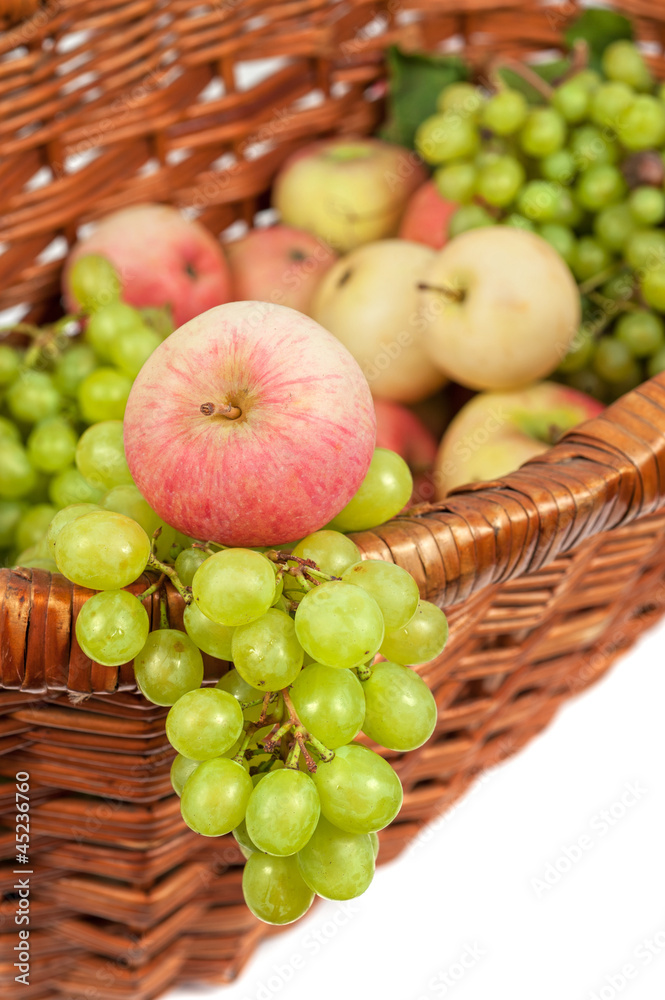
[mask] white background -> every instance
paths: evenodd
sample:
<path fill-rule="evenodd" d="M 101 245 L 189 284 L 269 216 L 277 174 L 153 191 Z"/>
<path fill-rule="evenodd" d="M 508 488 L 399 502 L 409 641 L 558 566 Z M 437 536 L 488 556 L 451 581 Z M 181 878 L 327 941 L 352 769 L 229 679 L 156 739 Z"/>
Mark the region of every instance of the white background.
<path fill-rule="evenodd" d="M 211 990 L 177 990 L 168 1000 L 365 1000 L 431 1000 L 451 996 L 458 1000 L 658 1000 L 665 995 L 665 672 L 664 666 L 665 624 L 653 630 L 596 686 L 564 707 L 548 730 L 518 755 L 487 774 L 452 812 L 436 821 L 396 861 L 380 868 L 366 895 L 347 904 L 322 903 L 304 920 L 262 945 L 234 985 Z"/>

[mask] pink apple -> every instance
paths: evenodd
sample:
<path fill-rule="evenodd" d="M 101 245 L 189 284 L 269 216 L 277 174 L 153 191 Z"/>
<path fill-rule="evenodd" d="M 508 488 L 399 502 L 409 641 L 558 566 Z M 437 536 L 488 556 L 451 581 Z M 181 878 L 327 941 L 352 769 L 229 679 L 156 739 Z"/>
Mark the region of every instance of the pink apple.
<path fill-rule="evenodd" d="M 273 204 L 279 210 L 283 223 L 308 231 L 323 239 L 337 251 L 344 252 L 368 242 L 396 235 L 406 203 L 410 195 L 425 179 L 426 173 L 419 157 L 411 150 L 373 138 L 342 136 L 312 143 L 298 150 L 287 159 L 277 177 L 273 191 Z"/>
<path fill-rule="evenodd" d="M 437 496 L 442 499 L 452 489 L 463 484 L 500 478 L 515 470 L 527 460 L 547 450 L 563 432 L 586 420 L 597 416 L 605 407 L 595 399 L 574 389 L 553 382 L 542 382 L 522 389 L 505 392 L 484 392 L 473 397 L 452 420 L 444 436 L 437 456 L 434 476 Z"/>
<path fill-rule="evenodd" d="M 234 299 L 240 300 L 255 300 L 272 302 L 293 308 L 307 314 L 313 293 L 321 279 L 338 257 L 333 250 L 321 240 L 304 231 L 281 225 L 255 229 L 241 239 L 228 243 L 225 247 L 232 277 Z"/>
<path fill-rule="evenodd" d="M 399 238 L 424 244 L 434 249 L 441 249 L 447 242 L 449 237 L 448 230 L 449 221 L 459 206 L 454 202 L 442 198 L 434 181 L 429 180 L 414 192 L 407 204 L 399 229 Z"/>
<path fill-rule="evenodd" d="M 395 451 L 403 457 L 414 473 L 420 473 L 430 468 L 435 460 L 437 449 L 437 442 L 432 434 L 412 411 L 401 405 L 387 400 L 375 399 L 374 403 L 377 421 L 376 446 Z"/>
<path fill-rule="evenodd" d="M 348 350 L 313 320 L 285 306 L 258 302 L 233 302 L 208 311 L 177 330 L 154 351 L 135 380 L 124 417 L 125 451 L 131 474 L 143 495 L 164 521 L 188 535 L 229 545 L 270 545 L 298 539 L 328 523 L 353 496 L 368 470 L 375 443 L 375 415 L 368 384 Z"/>
<path fill-rule="evenodd" d="M 121 278 L 123 299 L 137 308 L 170 305 L 176 328 L 202 312 L 232 299 L 231 276 L 224 253 L 217 239 L 198 222 L 188 220 L 171 206 L 158 204 L 143 204 L 119 210 L 101 219 L 90 236 L 76 244 L 69 257 L 63 275 L 63 292 L 68 310 L 75 310 L 77 304 L 69 288 L 68 275 L 75 260 L 86 254 L 101 254 L 112 262 Z"/>

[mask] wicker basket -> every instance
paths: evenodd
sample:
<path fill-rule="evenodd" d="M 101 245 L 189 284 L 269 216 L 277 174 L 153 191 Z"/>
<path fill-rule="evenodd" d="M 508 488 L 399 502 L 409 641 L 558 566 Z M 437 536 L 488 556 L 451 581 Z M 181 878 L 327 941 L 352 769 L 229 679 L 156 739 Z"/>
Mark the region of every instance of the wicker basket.
<path fill-rule="evenodd" d="M 545 8 L 531 0 L 313 0 L 223 0 L 193 5 L 184 0 L 0 0 L 0 242 L 0 309 L 26 302 L 37 320 L 57 311 L 60 265 L 79 224 L 123 205 L 157 199 L 192 209 L 215 234 L 239 219 L 251 223 L 281 162 L 296 146 L 320 134 L 369 132 L 381 118 L 385 47 L 390 43 L 425 50 L 456 38 L 479 69 L 498 50 L 514 56 L 554 47 L 566 23 L 579 12 L 575 1 Z M 0 979 L 30 1000 L 89 997 L 99 1000 L 151 998 L 178 980 L 231 980 L 265 932 L 243 906 L 240 885 L 242 859 L 232 838 L 206 843 L 184 827 L 169 783 L 170 749 L 164 736 L 164 712 L 136 694 L 131 666 L 108 668 L 89 662 L 76 643 L 72 624 L 88 592 L 34 569 L 0 574 L 0 879 L 5 897 L 0 907 Z M 479 772 L 517 750 L 546 725 L 564 700 L 594 682 L 665 607 L 665 377 L 649 382 L 510 477 L 461 492 L 441 505 L 421 508 L 355 540 L 367 555 L 396 561 L 414 574 L 424 595 L 449 609 L 452 637 L 443 657 L 421 669 L 440 707 L 436 737 L 424 749 L 393 759 L 405 788 L 404 810 L 382 837 L 382 861 L 393 857 L 424 824 L 460 796 Z M 31 986 L 15 985 L 15 777 L 18 770 L 31 773 Z M 627 0 L 621 6 L 637 18 L 638 31 L 660 54 L 665 41 L 665 10 L 653 0 Z M 246 90 L 242 64 L 259 59 L 263 81 Z M 171 593 L 171 618 L 177 624 L 182 608 Z"/>

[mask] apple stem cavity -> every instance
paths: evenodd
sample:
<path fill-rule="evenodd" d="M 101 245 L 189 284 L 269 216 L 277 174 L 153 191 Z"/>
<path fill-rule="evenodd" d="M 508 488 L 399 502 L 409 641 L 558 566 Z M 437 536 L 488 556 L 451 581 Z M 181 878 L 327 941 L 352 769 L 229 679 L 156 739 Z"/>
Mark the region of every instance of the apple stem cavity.
<path fill-rule="evenodd" d="M 417 287 L 419 291 L 430 291 L 438 293 L 451 302 L 461 303 L 465 301 L 467 293 L 465 289 L 446 286 L 431 285 L 426 283 L 419 283 Z"/>
<path fill-rule="evenodd" d="M 242 415 L 242 411 L 239 407 L 229 403 L 223 404 L 216 404 L 212 402 L 207 402 L 200 405 L 200 411 L 204 416 L 220 415 L 230 420 L 236 420 Z"/>

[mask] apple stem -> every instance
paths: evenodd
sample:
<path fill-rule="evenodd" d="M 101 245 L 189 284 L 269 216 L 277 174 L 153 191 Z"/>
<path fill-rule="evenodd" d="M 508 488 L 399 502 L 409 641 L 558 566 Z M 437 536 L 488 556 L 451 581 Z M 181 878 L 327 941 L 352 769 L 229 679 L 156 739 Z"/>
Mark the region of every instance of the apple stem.
<path fill-rule="evenodd" d="M 212 402 L 207 402 L 200 405 L 200 411 L 204 416 L 220 415 L 230 420 L 238 419 L 242 414 L 242 410 L 237 406 L 230 404 L 216 404 Z"/>
<path fill-rule="evenodd" d="M 466 291 L 463 289 L 457 289 L 447 286 L 442 286 L 432 285 L 425 283 L 419 283 L 417 286 L 418 290 L 425 291 L 432 291 L 440 294 L 450 301 L 460 303 L 464 301 L 466 297 Z"/>

